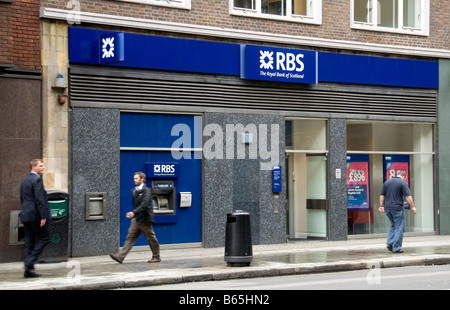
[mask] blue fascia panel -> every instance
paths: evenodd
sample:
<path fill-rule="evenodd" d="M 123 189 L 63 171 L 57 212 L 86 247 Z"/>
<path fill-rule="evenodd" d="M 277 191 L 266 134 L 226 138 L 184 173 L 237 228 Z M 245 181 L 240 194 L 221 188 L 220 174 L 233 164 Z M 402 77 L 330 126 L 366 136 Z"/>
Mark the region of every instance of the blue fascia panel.
<path fill-rule="evenodd" d="M 226 43 L 145 35 L 128 33 L 118 36 L 116 32 L 84 28 L 69 27 L 69 62 L 76 63 L 162 70 L 241 76 L 241 45 Z M 429 61 L 332 53 L 318 52 L 318 82 L 328 82 L 358 84 L 424 88 L 438 88 L 439 82 L 439 61 Z M 102 44 L 101 37 L 103 41 L 108 33 L 115 37 L 114 53 L 120 53 L 120 57 L 111 62 L 106 62 L 102 58 L 105 54 Z"/>
<path fill-rule="evenodd" d="M 427 61 L 390 58 L 355 55 L 327 53 L 319 52 L 319 81 L 326 82 L 331 82 L 357 84 L 395 86 L 425 88 L 438 88 L 439 79 L 438 68 L 438 62 L 434 61 Z"/>

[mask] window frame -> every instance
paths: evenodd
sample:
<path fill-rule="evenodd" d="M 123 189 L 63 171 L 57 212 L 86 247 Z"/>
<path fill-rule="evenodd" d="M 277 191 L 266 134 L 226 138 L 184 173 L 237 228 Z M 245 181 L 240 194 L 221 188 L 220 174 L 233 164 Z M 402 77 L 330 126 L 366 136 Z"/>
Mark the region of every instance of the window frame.
<path fill-rule="evenodd" d="M 372 4 L 372 15 L 371 17 L 372 21 L 377 21 L 377 22 L 359 22 L 354 20 L 355 16 L 355 0 L 351 0 L 350 14 L 351 12 L 350 21 L 350 25 L 352 29 L 364 30 L 402 34 L 429 36 L 430 10 L 430 0 L 421 0 L 421 28 L 407 27 L 403 26 L 403 0 L 399 0 L 397 18 L 399 24 L 397 28 L 385 27 L 378 25 L 378 16 L 377 17 L 378 9 L 378 0 L 369 0 Z"/>
<path fill-rule="evenodd" d="M 286 8 L 287 13 L 286 16 L 263 13 L 262 12 L 261 0 L 254 0 L 255 4 L 255 9 L 250 9 L 244 8 L 234 7 L 234 0 L 229 0 L 229 9 L 230 15 L 237 16 L 258 18 L 282 21 L 296 22 L 301 23 L 321 25 L 322 23 L 322 0 L 312 0 L 314 5 L 313 10 L 313 16 L 299 15 L 292 14 L 290 13 L 292 6 L 292 0 L 286 0 L 290 2 Z"/>
<path fill-rule="evenodd" d="M 181 9 L 191 10 L 191 0 L 116 0 L 118 1 L 125 2 L 129 2 L 142 4 L 149 5 L 165 7 Z"/>

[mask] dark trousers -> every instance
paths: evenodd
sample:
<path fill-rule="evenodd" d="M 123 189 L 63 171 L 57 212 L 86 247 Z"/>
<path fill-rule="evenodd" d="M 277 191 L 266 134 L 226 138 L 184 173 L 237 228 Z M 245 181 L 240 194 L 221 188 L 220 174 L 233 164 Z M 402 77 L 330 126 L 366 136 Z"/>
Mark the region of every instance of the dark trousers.
<path fill-rule="evenodd" d="M 24 254 L 24 264 L 26 268 L 34 269 L 34 265 L 37 261 L 39 256 L 43 251 L 50 241 L 49 233 L 48 228 L 49 226 L 47 222 L 43 227 L 40 227 L 40 222 L 24 222 L 25 241 Z"/>
<path fill-rule="evenodd" d="M 138 238 L 142 232 L 146 238 L 148 242 L 154 258 L 160 258 L 160 248 L 155 234 L 152 227 L 152 223 L 149 222 L 139 223 L 133 218 L 123 247 L 119 251 L 118 255 L 122 261 L 134 245 Z"/>

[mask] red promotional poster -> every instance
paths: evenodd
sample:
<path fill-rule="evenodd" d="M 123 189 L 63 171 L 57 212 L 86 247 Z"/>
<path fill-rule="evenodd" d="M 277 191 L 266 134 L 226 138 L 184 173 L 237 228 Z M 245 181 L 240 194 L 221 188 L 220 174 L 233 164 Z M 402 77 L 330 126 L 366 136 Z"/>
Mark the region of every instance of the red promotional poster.
<path fill-rule="evenodd" d="M 405 172 L 407 176 L 406 181 L 408 184 L 409 186 L 409 174 L 408 176 L 409 170 L 409 163 L 407 162 L 392 162 L 390 166 L 386 171 L 386 180 L 388 180 L 396 176 L 399 171 L 403 171 Z"/>
<path fill-rule="evenodd" d="M 347 198 L 347 205 L 349 210 L 370 210 L 369 195 L 369 160 L 368 156 L 362 155 L 352 155 L 347 157 L 347 185 L 348 189 Z"/>
<path fill-rule="evenodd" d="M 385 155 L 384 157 L 385 177 L 385 181 L 397 176 L 397 174 L 401 171 L 405 172 L 406 174 L 406 181 L 409 187 L 409 155 Z M 404 204 L 405 208 L 409 208 L 409 206 L 405 199 Z"/>

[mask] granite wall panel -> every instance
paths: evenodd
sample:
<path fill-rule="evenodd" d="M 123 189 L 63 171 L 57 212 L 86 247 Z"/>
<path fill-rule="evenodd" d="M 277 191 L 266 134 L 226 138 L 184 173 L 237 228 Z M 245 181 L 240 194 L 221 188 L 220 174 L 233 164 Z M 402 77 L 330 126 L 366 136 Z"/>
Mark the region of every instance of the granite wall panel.
<path fill-rule="evenodd" d="M 119 246 L 120 176 L 120 119 L 119 110 L 113 109 L 73 108 L 70 114 L 70 134 L 69 177 L 69 192 L 71 196 L 70 203 L 72 231 L 71 253 L 73 257 L 95 255 L 102 255 L 117 251 Z M 86 221 L 85 216 L 85 200 L 87 192 L 107 192 L 107 216 L 105 220 Z"/>
<path fill-rule="evenodd" d="M 204 147 L 203 174 L 203 184 L 204 202 L 203 206 L 204 220 L 204 247 L 211 247 L 225 246 L 225 231 L 227 214 L 237 210 L 242 210 L 250 213 L 252 244 L 269 244 L 286 242 L 286 224 L 285 193 L 286 186 L 285 175 L 282 175 L 283 181 L 283 189 L 279 196 L 278 205 L 275 205 L 274 193 L 272 191 L 272 170 L 261 169 L 261 163 L 270 161 L 262 156 L 259 147 L 271 151 L 272 136 L 271 125 L 277 125 L 279 130 L 277 137 L 276 151 L 280 161 L 275 163 L 284 166 L 285 159 L 284 154 L 284 117 L 272 115 L 230 114 L 226 113 L 204 113 L 204 127 L 211 125 L 221 128 L 223 135 L 223 158 L 204 158 L 207 151 Z M 227 125 L 235 126 L 239 124 L 246 126 L 253 123 L 256 127 L 258 137 L 254 136 L 253 143 L 257 143 L 258 149 L 258 158 L 251 157 L 249 152 L 250 144 L 245 146 L 245 158 L 237 159 L 237 147 L 241 142 L 241 138 L 238 134 L 227 135 Z M 227 150 L 232 144 L 234 148 L 234 157 L 227 156 Z M 267 127 L 267 133 L 260 129 L 260 125 Z M 267 142 L 267 147 L 261 143 L 260 138 Z M 203 138 L 207 140 L 211 138 L 207 136 Z"/>
<path fill-rule="evenodd" d="M 346 154 L 346 119 L 330 119 L 329 124 L 329 161 L 330 199 L 329 222 L 329 240 L 347 240 L 347 188 L 346 173 L 347 169 Z M 336 175 L 337 168 L 341 170 L 341 176 L 339 179 Z"/>

